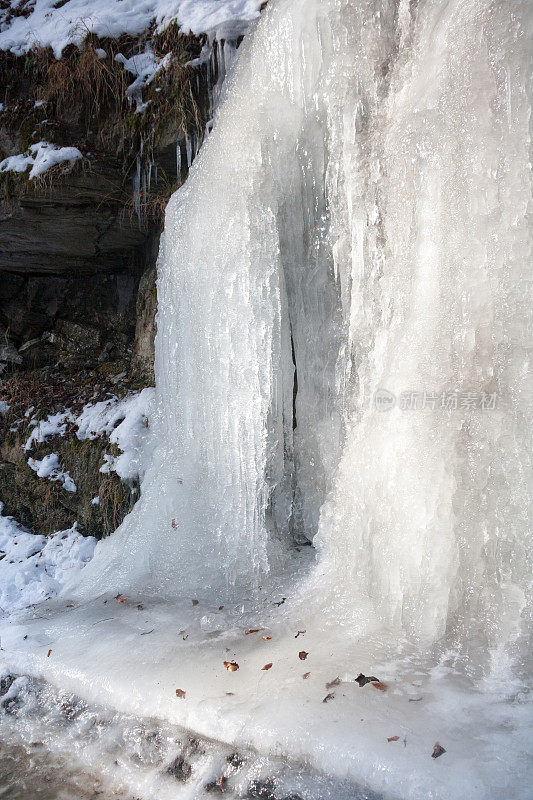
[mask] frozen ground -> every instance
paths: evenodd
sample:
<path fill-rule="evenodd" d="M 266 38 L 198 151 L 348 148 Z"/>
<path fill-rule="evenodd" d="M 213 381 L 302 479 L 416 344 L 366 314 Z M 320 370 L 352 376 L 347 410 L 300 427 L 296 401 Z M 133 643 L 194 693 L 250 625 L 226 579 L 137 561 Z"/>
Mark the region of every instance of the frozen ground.
<path fill-rule="evenodd" d="M 323 772 L 338 781 L 349 780 L 389 797 L 408 797 L 415 800 L 463 798 L 527 800 L 533 776 L 528 755 L 531 732 L 531 706 L 521 688 L 511 681 L 481 690 L 459 676 L 449 653 L 432 669 L 404 645 L 388 646 L 382 635 L 355 640 L 338 628 L 321 629 L 318 625 L 300 627 L 293 608 L 284 613 L 282 584 L 266 589 L 261 602 L 219 606 L 190 597 L 170 605 L 144 597 L 103 596 L 83 606 L 67 600 L 50 601 L 33 610 L 2 621 L 0 628 L 6 663 L 13 672 L 29 672 L 59 688 L 125 714 L 157 718 L 236 748 L 251 749 L 266 757 L 281 757 L 310 771 Z M 353 680 L 361 673 L 387 684 L 383 690 L 370 683 L 362 687 Z M 447 751 L 438 759 L 431 758 L 437 742 Z M 239 670 L 227 671 L 223 662 L 238 662 Z"/>

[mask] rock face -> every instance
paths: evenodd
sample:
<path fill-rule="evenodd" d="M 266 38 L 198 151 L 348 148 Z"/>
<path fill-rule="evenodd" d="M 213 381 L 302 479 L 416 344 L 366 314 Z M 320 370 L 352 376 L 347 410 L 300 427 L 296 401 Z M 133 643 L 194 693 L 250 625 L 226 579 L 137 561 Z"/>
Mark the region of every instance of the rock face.
<path fill-rule="evenodd" d="M 108 160 L 89 161 L 64 174 L 36 184 L 28 181 L 23 194 L 11 200 L 4 200 L 0 207 L 0 223 L 2 230 L 2 239 L 0 247 L 0 271 L 27 275 L 32 274 L 92 274 L 128 270 L 138 249 L 143 249 L 147 236 L 134 215 L 124 210 L 128 198 L 127 191 L 133 192 L 132 186 L 124 185 L 120 164 Z"/>
<path fill-rule="evenodd" d="M 133 372 L 146 381 L 153 380 L 153 346 L 156 299 L 153 273 L 164 207 L 172 191 L 187 177 L 187 157 L 182 158 L 179 176 L 176 145 L 186 151 L 186 137 L 201 138 L 207 105 L 205 64 L 192 69 L 187 63 L 201 52 L 201 40 L 183 35 L 172 26 L 150 44 L 164 68 L 145 85 L 144 112 L 136 113 L 127 89 L 135 77 L 122 67 L 123 60 L 148 46 L 141 35 L 138 42 L 124 37 L 102 43 L 90 36 L 78 46 L 69 46 L 58 61 L 50 51 L 36 48 L 20 58 L 0 50 L 0 162 L 7 158 L 0 170 L 0 372 L 50 365 L 73 369 L 117 361 L 128 371 L 133 351 Z M 60 161 L 35 179 L 27 166 L 19 173 L 10 162 L 28 158 L 39 141 L 51 142 L 52 149 L 76 146 L 82 156 L 73 163 Z M 138 284 L 144 272 L 149 272 L 137 303 Z"/>
<path fill-rule="evenodd" d="M 136 327 L 141 338 L 142 331 L 136 321 L 136 298 L 138 285 L 143 272 L 153 267 L 158 241 L 158 228 L 141 224 L 125 203 L 133 194 L 133 187 L 124 182 L 117 165 L 91 168 L 83 166 L 76 171 L 57 176 L 48 185 L 41 183 L 34 188 L 29 182 L 23 193 L 12 200 L 4 199 L 0 204 L 0 333 L 3 349 L 0 353 L 0 361 L 32 368 L 50 364 L 73 368 L 88 364 L 129 359 Z M 150 327 L 154 327 L 145 312 L 142 319 Z M 150 376 L 150 368 L 144 364 L 142 375 Z M 144 345 L 141 360 L 146 361 L 148 351 Z M 150 306 L 150 313 L 155 313 L 155 299 Z"/>
<path fill-rule="evenodd" d="M 151 384 L 155 382 L 154 369 L 154 350 L 156 327 L 157 294 L 156 281 L 156 269 L 155 265 L 144 272 L 139 283 L 137 296 L 136 325 L 131 364 L 131 371 L 133 375 L 142 381 Z"/>

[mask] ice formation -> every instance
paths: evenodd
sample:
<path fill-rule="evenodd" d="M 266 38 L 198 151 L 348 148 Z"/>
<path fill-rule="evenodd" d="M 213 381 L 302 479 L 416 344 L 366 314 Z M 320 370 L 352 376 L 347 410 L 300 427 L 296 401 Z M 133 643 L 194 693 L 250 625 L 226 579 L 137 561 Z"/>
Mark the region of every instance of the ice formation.
<path fill-rule="evenodd" d="M 312 3 L 279 3 L 259 27 L 238 63 L 212 139 L 207 143 L 186 184 L 170 201 L 159 265 L 156 455 L 143 485 L 143 499 L 121 529 L 103 548 L 90 573 L 103 589 L 109 569 L 162 593 L 180 594 L 185 584 L 245 583 L 269 566 L 269 542 L 316 537 L 323 588 L 347 615 L 364 605 L 373 618 L 430 641 L 475 619 L 480 635 L 495 641 L 510 622 L 504 609 L 522 610 L 527 566 L 525 554 L 524 337 L 527 309 L 522 284 L 525 259 L 530 252 L 526 215 L 530 187 L 525 42 L 528 6 L 516 2 L 511 16 L 485 2 L 422 4 L 416 11 L 406 2 Z M 395 394 L 396 406 L 382 413 L 372 400 L 379 389 Z M 179 519 L 181 537 L 169 536 L 169 520 Z M 420 409 L 409 409 L 409 392 L 421 398 Z"/>
<path fill-rule="evenodd" d="M 527 52 L 531 45 L 533 7 L 528 2 L 368 0 L 281 0 L 268 8 L 238 57 L 213 128 L 182 187 L 169 203 L 159 261 L 154 450 L 137 506 L 114 535 L 102 543 L 69 592 L 84 604 L 48 623 L 42 652 L 25 648 L 12 630 L 7 643 L 38 672 L 73 688 L 81 678 L 97 700 L 163 716 L 204 733 L 304 761 L 395 796 L 414 798 L 526 798 L 528 733 L 523 682 L 527 667 L 528 582 L 526 332 L 530 323 L 525 281 L 532 248 L 527 216 L 531 194 L 529 131 L 531 102 Z M 272 632 L 271 671 L 262 673 L 266 650 L 241 633 L 259 622 Z M 135 602 L 103 620 L 101 600 L 117 594 L 144 599 L 142 621 Z M 352 679 L 365 669 L 390 683 L 388 694 L 359 688 Z M 311 678 L 302 681 L 295 632 L 305 630 Z M 317 560 L 301 579 L 303 552 L 294 558 L 295 544 L 313 540 Z M 444 736 L 446 771 L 429 756 L 436 737 Z M 322 704 L 325 683 L 338 675 L 337 702 Z M 187 703 L 168 704 L 178 676 L 188 692 Z M 221 668 L 222 657 L 241 661 L 236 679 Z M 53 640 L 56 662 L 52 667 L 42 655 Z M 404 745 L 395 749 L 386 739 L 399 732 Z M 190 630 L 190 641 L 176 636 L 177 628 Z"/>

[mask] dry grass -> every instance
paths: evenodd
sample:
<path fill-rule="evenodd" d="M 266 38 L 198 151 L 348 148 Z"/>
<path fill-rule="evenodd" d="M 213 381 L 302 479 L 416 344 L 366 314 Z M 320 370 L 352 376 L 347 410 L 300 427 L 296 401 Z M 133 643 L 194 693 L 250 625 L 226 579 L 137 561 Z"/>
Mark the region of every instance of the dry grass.
<path fill-rule="evenodd" d="M 47 102 L 48 113 L 63 119 L 84 119 L 88 127 L 100 124 L 111 115 L 122 115 L 126 109 L 126 91 L 129 81 L 129 74 L 113 59 L 118 50 L 115 42 L 106 43 L 107 58 L 99 58 L 96 52 L 96 48 L 91 38 L 87 38 L 80 47 L 70 46 L 66 49 L 61 59 L 49 63 L 43 99 Z"/>

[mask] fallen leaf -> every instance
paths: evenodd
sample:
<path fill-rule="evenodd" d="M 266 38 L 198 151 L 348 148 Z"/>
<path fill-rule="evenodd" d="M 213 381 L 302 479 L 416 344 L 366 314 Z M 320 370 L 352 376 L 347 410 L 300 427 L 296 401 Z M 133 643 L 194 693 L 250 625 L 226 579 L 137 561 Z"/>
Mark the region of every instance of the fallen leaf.
<path fill-rule="evenodd" d="M 221 790 L 222 790 L 227 780 L 226 776 L 222 775 L 218 780 L 218 784 Z"/>
<path fill-rule="evenodd" d="M 262 640 L 265 641 L 269 641 L 273 638 L 269 636 L 262 636 Z"/>
<path fill-rule="evenodd" d="M 222 605 L 221 606 L 220 605 L 218 609 L 219 611 L 223 610 L 224 606 Z"/>
<path fill-rule="evenodd" d="M 126 603 L 128 599 L 118 596 L 114 599 L 116 599 L 118 603 Z"/>
<path fill-rule="evenodd" d="M 307 672 L 302 675 L 303 680 L 304 679 L 308 679 L 308 677 L 309 677 L 311 673 L 309 672 Z"/>
<path fill-rule="evenodd" d="M 387 742 L 394 742 L 399 740 L 399 736 L 392 736 L 387 738 Z"/>
<path fill-rule="evenodd" d="M 361 673 L 353 680 L 358 683 L 361 688 L 368 683 L 375 682 L 379 682 L 379 679 L 373 676 L 366 676 Z"/>
<path fill-rule="evenodd" d="M 325 688 L 328 689 L 333 688 L 331 687 L 338 686 L 341 682 L 340 677 L 336 677 L 335 679 L 327 683 L 326 682 Z"/>
<path fill-rule="evenodd" d="M 175 519 L 172 519 L 171 525 L 173 529 L 177 529 L 178 526 Z"/>
<path fill-rule="evenodd" d="M 181 699 L 184 699 L 186 695 L 186 693 L 184 690 L 180 689 L 176 689 L 176 696 Z"/>
<path fill-rule="evenodd" d="M 234 693 L 232 692 L 226 692 L 226 695 L 230 696 L 234 696 Z"/>
<path fill-rule="evenodd" d="M 233 672 L 238 670 L 239 668 L 239 664 L 234 661 L 223 661 L 224 665 L 228 671 Z"/>
<path fill-rule="evenodd" d="M 270 670 L 273 665 L 272 663 L 267 663 L 269 664 L 266 664 L 261 668 L 263 672 L 264 671 Z"/>
<path fill-rule="evenodd" d="M 377 689 L 381 691 L 386 691 L 388 687 L 386 683 L 379 681 L 375 681 L 377 682 L 372 682 L 372 686 Z"/>
<path fill-rule="evenodd" d="M 301 635 L 303 635 L 307 632 L 304 630 L 302 631 L 298 630 L 298 631 L 294 638 L 298 638 L 300 634 Z"/>
<path fill-rule="evenodd" d="M 324 698 L 322 702 L 325 703 L 326 703 L 330 700 L 334 699 L 335 696 L 334 693 L 328 693 Z"/>
<path fill-rule="evenodd" d="M 304 651 L 300 651 L 298 655 L 300 660 L 306 660 L 307 656 L 308 656 L 308 652 Z"/>
<path fill-rule="evenodd" d="M 260 629 L 251 629 L 251 628 L 245 630 L 245 635 L 247 635 L 259 632 Z"/>
<path fill-rule="evenodd" d="M 51 657 L 50 656 L 52 652 L 52 649 L 49 649 L 47 655 L 47 657 Z"/>
<path fill-rule="evenodd" d="M 193 599 L 192 601 L 192 605 L 194 606 L 198 605 L 199 601 L 197 599 Z"/>
<path fill-rule="evenodd" d="M 432 758 L 436 759 L 446 752 L 446 750 L 441 746 L 439 742 L 436 742 L 433 749 Z"/>

